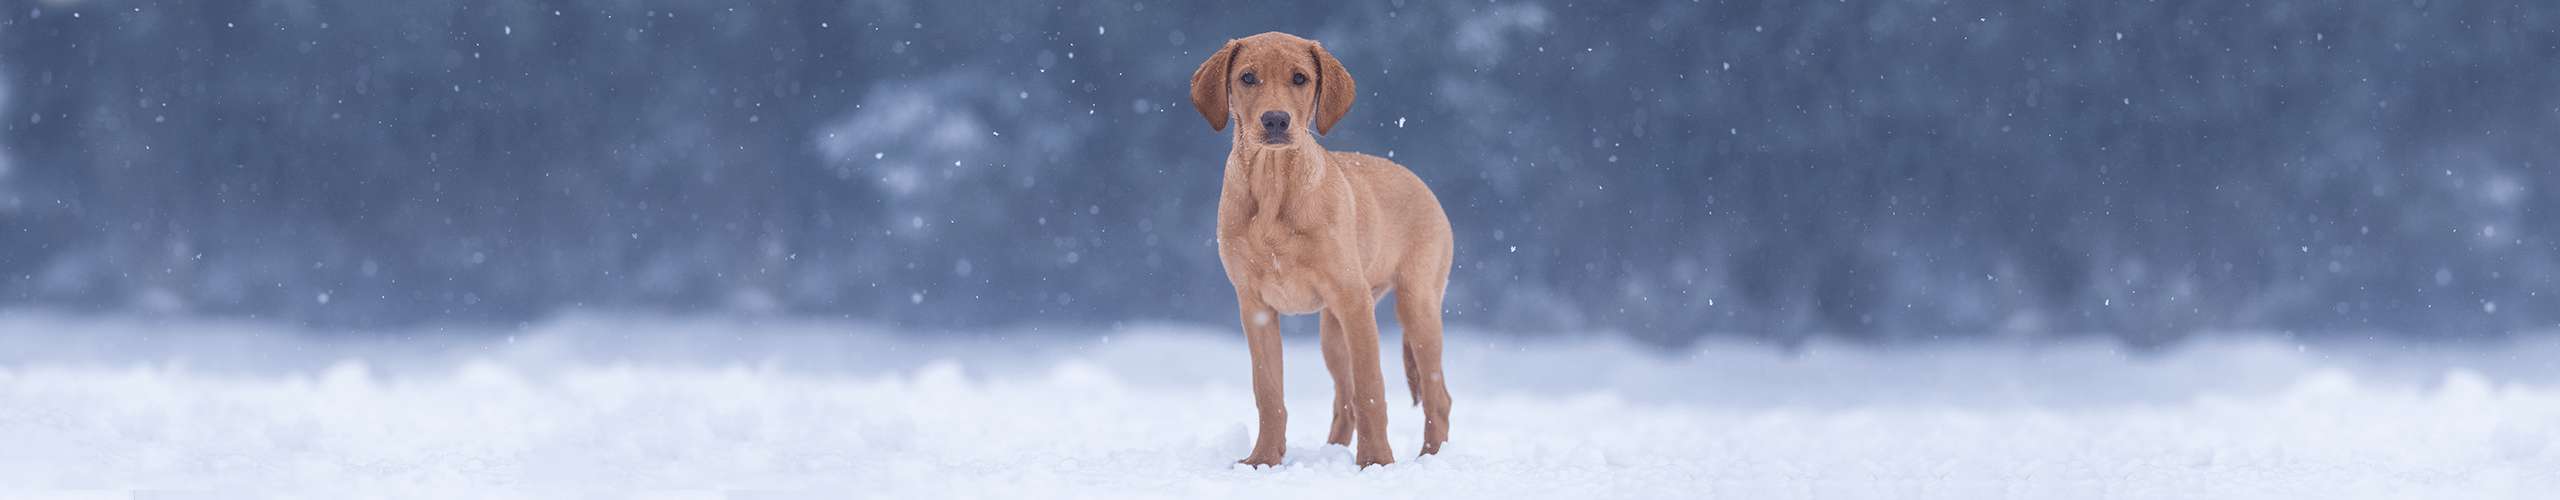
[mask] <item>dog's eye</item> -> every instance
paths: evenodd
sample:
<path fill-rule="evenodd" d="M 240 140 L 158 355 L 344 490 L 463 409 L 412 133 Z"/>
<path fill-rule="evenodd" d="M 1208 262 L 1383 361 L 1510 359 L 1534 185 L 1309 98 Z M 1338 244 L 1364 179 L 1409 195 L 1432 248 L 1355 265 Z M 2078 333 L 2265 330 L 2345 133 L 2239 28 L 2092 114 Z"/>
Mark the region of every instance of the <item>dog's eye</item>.
<path fill-rule="evenodd" d="M 1258 77 L 1253 73 L 1245 73 L 1240 78 L 1241 82 L 1246 85 L 1255 85 L 1259 83 Z"/>
<path fill-rule="evenodd" d="M 1292 85 L 1304 85 L 1309 81 L 1305 74 L 1294 74 L 1292 80 Z"/>

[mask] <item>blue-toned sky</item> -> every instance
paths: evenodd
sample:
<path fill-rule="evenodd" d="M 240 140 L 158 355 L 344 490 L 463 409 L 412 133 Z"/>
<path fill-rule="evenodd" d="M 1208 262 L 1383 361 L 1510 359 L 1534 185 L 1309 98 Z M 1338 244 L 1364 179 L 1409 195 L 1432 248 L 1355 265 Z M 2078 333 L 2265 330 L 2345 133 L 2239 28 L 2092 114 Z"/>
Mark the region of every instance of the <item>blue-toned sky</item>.
<path fill-rule="evenodd" d="M 1232 322 L 1232 300 L 1209 241 L 1223 139 L 1187 103 L 1187 75 L 1223 40 L 1278 29 L 1322 40 L 1349 69 L 1363 94 L 1326 146 L 1392 156 L 1433 185 L 1460 234 L 1449 321 L 1467 327 L 1532 333 L 1591 332 L 1674 345 L 1704 336 L 2012 339 L 2107 334 L 2145 345 L 2207 332 L 2260 330 L 2311 336 L 2483 338 L 2560 324 L 2560 216 L 2560 5 L 2527 1 L 1757 2 L 1367 2 L 1321 3 L 273 0 L 256 2 L 0 1 L 0 307 L 265 318 L 361 330 L 447 323 L 516 323 L 575 309 L 845 317 L 940 330 L 1161 321 Z"/>

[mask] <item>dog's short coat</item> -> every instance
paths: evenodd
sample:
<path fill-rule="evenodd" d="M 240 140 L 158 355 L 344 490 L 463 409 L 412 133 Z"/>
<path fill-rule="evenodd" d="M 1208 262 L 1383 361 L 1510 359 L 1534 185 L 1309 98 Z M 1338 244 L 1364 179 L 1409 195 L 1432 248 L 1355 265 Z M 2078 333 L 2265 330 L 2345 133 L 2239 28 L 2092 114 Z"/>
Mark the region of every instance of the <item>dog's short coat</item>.
<path fill-rule="evenodd" d="M 1443 209 L 1428 187 L 1406 168 L 1376 156 L 1326 151 L 1312 139 L 1331 130 L 1355 100 L 1355 83 L 1339 62 L 1318 42 L 1275 31 L 1228 42 L 1198 67 L 1192 79 L 1191 100 L 1214 130 L 1223 130 L 1235 118 L 1232 149 L 1226 160 L 1216 228 L 1220 259 L 1235 290 L 1252 361 L 1252 382 L 1260 423 L 1251 453 L 1239 462 L 1256 466 L 1280 463 L 1287 415 L 1282 401 L 1279 314 L 1321 313 L 1320 343 L 1336 392 L 1329 443 L 1348 445 L 1357 436 L 1356 461 L 1361 466 L 1394 462 L 1388 442 L 1375 303 L 1392 290 L 1397 298 L 1395 310 L 1403 330 L 1408 389 L 1426 417 L 1422 454 L 1435 454 L 1448 436 L 1450 398 L 1442 376 L 1442 301 L 1452 264 L 1452 230 Z"/>

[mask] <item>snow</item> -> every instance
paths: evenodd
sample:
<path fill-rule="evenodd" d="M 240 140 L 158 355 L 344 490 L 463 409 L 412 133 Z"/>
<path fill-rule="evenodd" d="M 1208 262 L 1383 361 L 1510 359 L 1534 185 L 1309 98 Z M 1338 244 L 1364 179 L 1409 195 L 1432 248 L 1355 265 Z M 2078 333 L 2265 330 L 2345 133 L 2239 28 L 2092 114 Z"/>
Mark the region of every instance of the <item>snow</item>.
<path fill-rule="evenodd" d="M 87 317 L 19 312 L 0 315 L 0 466 L 0 498 L 149 490 L 256 496 L 553 497 L 579 495 L 692 497 L 1445 498 L 2519 498 L 2560 487 L 2560 339 L 2542 335 L 2476 345 L 2287 343 L 2270 336 L 2228 335 L 2142 355 L 2097 342 L 1863 347 L 1816 342 L 1794 350 L 1719 341 L 1667 353 L 1597 336 L 1531 339 L 1452 331 L 1447 355 L 1456 423 L 1445 454 L 1417 459 L 1418 409 L 1394 404 L 1389 427 L 1399 464 L 1359 471 L 1344 448 L 1321 445 L 1330 390 L 1304 320 L 1287 319 L 1287 395 L 1293 414 L 1286 465 L 1257 471 L 1230 465 L 1247 450 L 1252 412 L 1243 346 L 1230 326 L 1140 324 L 1104 331 L 1031 330 L 926 336 L 852 322 L 586 314 L 482 332 L 437 329 L 357 335 L 233 321 Z M 1400 363 L 1388 360 L 1390 396 L 1403 403 Z"/>

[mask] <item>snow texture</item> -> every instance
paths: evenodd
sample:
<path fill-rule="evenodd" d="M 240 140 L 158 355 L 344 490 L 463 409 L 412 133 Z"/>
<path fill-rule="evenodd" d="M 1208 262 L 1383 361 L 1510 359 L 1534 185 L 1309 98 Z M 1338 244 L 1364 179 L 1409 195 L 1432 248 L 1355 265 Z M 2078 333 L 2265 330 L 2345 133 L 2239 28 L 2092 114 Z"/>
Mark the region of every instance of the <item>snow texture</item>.
<path fill-rule="evenodd" d="M 1328 388 L 1311 338 L 1288 339 L 1290 448 L 1286 465 L 1259 471 L 1230 465 L 1247 451 L 1251 410 L 1243 347 L 1226 328 L 1148 324 L 1101 332 L 1022 331 L 929 337 L 846 323 L 578 314 L 505 331 L 351 336 L 240 322 L 109 319 L 21 313 L 0 316 L 0 491 L 9 499 L 167 493 L 209 496 L 564 497 L 1213 498 L 2519 498 L 2560 488 L 2559 339 L 2534 335 L 2487 346 L 2292 344 L 2266 336 L 2224 335 L 2164 352 L 2132 353 L 2100 343 L 1877 349 L 1815 343 L 1790 352 L 1755 344 L 1713 344 L 1662 354 L 1618 339 L 1526 340 L 1454 331 L 1448 357 L 1456 408 L 1453 439 L 1443 456 L 1414 458 L 1421 423 L 1414 408 L 1395 404 L 1389 427 L 1400 463 L 1360 471 L 1343 448 L 1322 445 Z"/>

